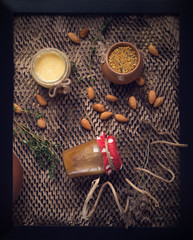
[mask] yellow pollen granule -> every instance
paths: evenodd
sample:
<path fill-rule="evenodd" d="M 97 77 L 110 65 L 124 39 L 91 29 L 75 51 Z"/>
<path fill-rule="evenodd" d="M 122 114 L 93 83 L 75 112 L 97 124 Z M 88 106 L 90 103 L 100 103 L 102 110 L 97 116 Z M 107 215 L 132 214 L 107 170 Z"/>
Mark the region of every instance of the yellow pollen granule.
<path fill-rule="evenodd" d="M 136 51 L 132 48 L 128 46 L 124 46 L 126 47 L 118 47 L 113 50 L 110 54 L 108 59 L 110 67 L 115 71 L 121 73 L 126 73 L 131 71 L 136 67 L 137 63 L 137 56 Z"/>

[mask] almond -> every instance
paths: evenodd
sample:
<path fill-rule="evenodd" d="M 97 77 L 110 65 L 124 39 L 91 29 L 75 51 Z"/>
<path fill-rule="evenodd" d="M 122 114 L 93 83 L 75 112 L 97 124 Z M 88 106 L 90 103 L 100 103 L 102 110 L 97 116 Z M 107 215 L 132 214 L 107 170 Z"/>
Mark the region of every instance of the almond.
<path fill-rule="evenodd" d="M 99 103 L 95 103 L 93 106 L 93 109 L 97 111 L 98 112 L 104 112 L 105 110 L 105 109 L 104 105 Z"/>
<path fill-rule="evenodd" d="M 156 92 L 154 90 L 150 90 L 148 94 L 148 99 L 150 104 L 153 104 L 155 102 L 156 98 Z"/>
<path fill-rule="evenodd" d="M 149 53 L 155 56 L 158 56 L 159 55 L 157 50 L 155 46 L 151 44 L 150 44 L 148 48 Z"/>
<path fill-rule="evenodd" d="M 132 95 L 129 99 L 129 105 L 132 109 L 136 109 L 137 105 L 137 102 L 135 97 L 133 96 Z"/>
<path fill-rule="evenodd" d="M 14 103 L 13 106 L 13 108 L 14 112 L 19 114 L 22 113 L 22 110 L 20 106 Z"/>
<path fill-rule="evenodd" d="M 93 88 L 89 86 L 88 91 L 88 96 L 90 100 L 93 100 L 95 95 Z"/>
<path fill-rule="evenodd" d="M 110 95 L 106 95 L 106 99 L 111 102 L 116 102 L 118 99 L 116 96 Z"/>
<path fill-rule="evenodd" d="M 139 86 L 143 86 L 145 83 L 145 79 L 144 78 L 140 76 L 141 77 L 137 79 L 136 82 L 138 85 Z"/>
<path fill-rule="evenodd" d="M 91 130 L 91 125 L 87 119 L 85 118 L 84 117 L 81 121 L 81 125 L 87 130 Z"/>
<path fill-rule="evenodd" d="M 71 32 L 69 32 L 68 35 L 69 39 L 73 42 L 79 44 L 80 44 L 80 40 L 78 36 Z"/>
<path fill-rule="evenodd" d="M 116 121 L 121 122 L 126 122 L 129 120 L 123 115 L 119 114 L 115 114 L 115 117 Z"/>
<path fill-rule="evenodd" d="M 41 118 L 37 120 L 37 124 L 39 128 L 44 129 L 46 127 L 46 123 L 44 118 Z"/>
<path fill-rule="evenodd" d="M 156 99 L 154 103 L 153 107 L 159 107 L 163 102 L 163 97 L 160 97 L 156 98 Z"/>
<path fill-rule="evenodd" d="M 42 106 L 46 106 L 47 104 L 47 103 L 46 99 L 42 96 L 38 94 L 37 93 L 36 97 L 38 101 L 38 103 Z"/>
<path fill-rule="evenodd" d="M 100 119 L 102 120 L 106 120 L 110 118 L 113 114 L 112 112 L 107 111 L 102 113 L 101 112 Z"/>
<path fill-rule="evenodd" d="M 89 28 L 87 27 L 83 29 L 79 32 L 79 36 L 82 38 L 88 37 L 87 36 L 89 32 Z"/>

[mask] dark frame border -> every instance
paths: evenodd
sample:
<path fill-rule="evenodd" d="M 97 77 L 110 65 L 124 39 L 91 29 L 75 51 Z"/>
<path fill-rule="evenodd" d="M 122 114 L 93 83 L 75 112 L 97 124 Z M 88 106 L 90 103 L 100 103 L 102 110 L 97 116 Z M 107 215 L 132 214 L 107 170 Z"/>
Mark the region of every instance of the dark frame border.
<path fill-rule="evenodd" d="M 192 142 L 191 135 L 193 132 L 191 112 L 191 108 L 193 101 L 193 96 L 190 84 L 193 63 L 192 59 L 193 53 L 192 42 L 193 44 L 193 37 L 191 31 L 193 24 L 193 5 L 191 1 L 175 0 L 166 1 L 166 0 L 149 1 L 129 0 L 97 0 L 93 1 L 85 0 L 59 0 L 55 1 L 49 0 L 30 0 L 26 1 L 12 0 L 4 0 L 0 6 L 0 51 L 2 56 L 0 61 L 1 71 L 1 78 L 6 80 L 0 95 L 0 102 L 2 115 L 0 127 L 1 163 L 2 172 L 0 175 L 0 192 L 4 194 L 1 198 L 0 211 L 1 228 L 0 232 L 4 235 L 5 239 L 45 239 L 52 239 L 58 237 L 66 237 L 66 235 L 72 239 L 80 237 L 98 238 L 109 237 L 112 239 L 127 237 L 131 239 L 136 237 L 147 238 L 164 238 L 177 236 L 186 239 L 192 228 L 189 218 L 193 215 L 193 209 L 192 205 L 193 199 L 191 191 L 193 159 L 191 146 Z M 13 85 L 13 38 L 12 34 L 13 28 L 13 15 L 22 13 L 52 13 L 129 13 L 133 14 L 144 13 L 179 14 L 180 18 L 180 91 L 179 97 L 180 101 L 180 119 L 181 123 L 180 142 L 189 144 L 188 149 L 180 149 L 181 159 L 181 223 L 180 227 L 172 228 L 132 228 L 126 229 L 122 228 L 90 227 L 48 227 L 44 226 L 36 227 L 12 227 L 11 221 L 12 211 L 10 206 L 12 206 L 11 200 L 12 196 L 12 172 L 9 171 L 12 166 L 12 116 L 13 88 L 9 87 Z"/>

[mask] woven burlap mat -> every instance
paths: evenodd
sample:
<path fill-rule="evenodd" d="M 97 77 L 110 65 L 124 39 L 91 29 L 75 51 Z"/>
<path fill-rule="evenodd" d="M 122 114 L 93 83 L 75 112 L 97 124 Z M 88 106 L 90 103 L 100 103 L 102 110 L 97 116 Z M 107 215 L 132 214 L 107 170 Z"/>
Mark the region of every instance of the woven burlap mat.
<path fill-rule="evenodd" d="M 156 208 L 150 199 L 148 210 L 145 215 L 149 218 L 148 227 L 159 227 L 178 226 L 180 218 L 179 178 L 180 174 L 179 163 L 180 159 L 177 147 L 159 144 L 151 148 L 147 169 L 157 174 L 169 179 L 171 175 L 160 168 L 156 161 L 156 158 L 175 173 L 175 180 L 171 183 L 167 183 L 141 172 L 136 172 L 134 168 L 143 166 L 146 158 L 147 144 L 151 129 L 140 121 L 145 119 L 152 123 L 160 131 L 169 131 L 178 141 L 180 128 L 179 115 L 178 93 L 179 83 L 179 20 L 177 16 L 149 15 L 131 15 L 127 14 L 111 15 L 113 19 L 105 36 L 105 41 L 113 44 L 119 41 L 128 41 L 135 45 L 141 51 L 144 61 L 144 66 L 142 75 L 146 81 L 145 86 L 140 87 L 135 83 L 124 86 L 115 85 L 104 79 L 102 74 L 96 45 L 95 63 L 92 71 L 95 75 L 94 89 L 100 102 L 104 103 L 108 110 L 125 115 L 130 120 L 125 124 L 117 123 L 113 117 L 105 122 L 101 121 L 98 113 L 92 109 L 93 102 L 89 100 L 83 87 L 82 87 L 71 74 L 72 84 L 71 92 L 67 95 L 59 95 L 54 98 L 49 98 L 48 90 L 38 85 L 32 78 L 30 71 L 30 64 L 35 53 L 42 48 L 53 47 L 65 52 L 72 61 L 76 60 L 79 76 L 86 77 L 89 73 L 88 61 L 91 35 L 97 35 L 107 15 L 86 14 L 88 15 L 46 15 L 36 16 L 26 15 L 14 17 L 14 64 L 15 68 L 14 83 L 14 101 L 22 107 L 35 112 L 43 112 L 47 123 L 46 129 L 42 131 L 38 130 L 35 119 L 28 114 L 14 115 L 14 118 L 30 127 L 43 137 L 61 144 L 62 149 L 58 150 L 57 154 L 61 161 L 57 168 L 55 180 L 50 182 L 48 171 L 40 169 L 30 150 L 15 137 L 13 143 L 13 149 L 18 157 L 24 172 L 24 181 L 20 195 L 14 205 L 13 212 L 13 225 L 37 225 L 100 226 L 142 226 L 141 222 L 129 212 L 125 220 L 121 217 L 115 202 L 110 188 L 106 187 L 102 195 L 96 210 L 89 220 L 83 220 L 81 214 L 84 201 L 95 177 L 85 177 L 69 179 L 65 171 L 61 156 L 62 150 L 70 148 L 95 138 L 103 131 L 115 136 L 123 163 L 123 169 L 109 177 L 105 175 L 101 176 L 101 184 L 108 180 L 113 184 L 120 198 L 120 202 L 124 208 L 126 201 L 126 197 L 123 193 L 123 189 L 127 188 L 135 193 L 125 181 L 126 177 L 138 186 L 150 192 L 159 201 L 160 207 Z M 89 27 L 90 35 L 78 45 L 73 44 L 67 37 L 68 32 L 78 33 L 83 27 Z M 158 95 L 164 97 L 164 104 L 157 109 L 153 109 L 148 102 L 147 94 L 150 89 L 155 89 Z M 80 126 L 81 117 L 86 117 L 91 121 L 92 131 L 87 131 Z M 49 101 L 45 109 L 39 106 L 35 97 L 37 93 L 42 95 Z M 159 49 L 159 57 L 154 57 L 148 53 L 147 48 L 151 42 Z M 133 110 L 128 107 L 128 98 L 134 94 L 138 103 L 137 109 Z M 115 104 L 108 103 L 105 99 L 106 94 L 112 94 L 118 97 L 119 101 Z M 150 137 L 151 141 L 160 139 L 169 140 L 169 137 L 159 136 L 153 129 Z M 85 78 L 84 83 L 89 87 L 89 81 Z M 91 205 L 96 197 L 97 191 L 91 203 Z"/>

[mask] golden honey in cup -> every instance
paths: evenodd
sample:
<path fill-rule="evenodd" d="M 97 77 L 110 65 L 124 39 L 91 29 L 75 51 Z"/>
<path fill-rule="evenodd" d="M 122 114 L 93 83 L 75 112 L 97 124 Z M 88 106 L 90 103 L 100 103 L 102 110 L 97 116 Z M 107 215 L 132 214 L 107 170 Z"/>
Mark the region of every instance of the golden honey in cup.
<path fill-rule="evenodd" d="M 107 173 L 109 176 L 113 170 L 120 170 L 122 167 L 122 163 L 117 146 L 115 138 L 111 135 L 107 136 L 106 137 L 105 132 L 102 132 L 98 138 L 91 140 L 87 142 L 74 147 L 70 149 L 64 150 L 62 154 L 63 159 L 65 168 L 68 176 L 71 177 L 87 176 L 91 175 Z"/>
<path fill-rule="evenodd" d="M 40 85 L 46 88 L 51 88 L 49 87 L 55 86 L 60 83 L 65 79 L 69 77 L 71 69 L 70 62 L 66 54 L 57 49 L 53 48 L 45 48 L 36 53 L 32 60 L 32 75 L 35 81 Z"/>
<path fill-rule="evenodd" d="M 100 151 L 100 148 L 97 143 L 97 140 L 92 140 L 90 141 L 79 145 L 70 149 L 63 151 L 62 155 L 66 171 L 69 177 L 87 176 L 91 175 L 100 174 L 106 173 L 103 167 L 103 155 Z"/>
<path fill-rule="evenodd" d="M 48 52 L 43 54 L 37 59 L 37 60 L 35 63 L 35 70 L 38 76 L 46 81 L 51 81 L 56 80 L 62 76 L 65 70 L 65 63 L 61 57 L 57 54 L 54 52 Z"/>

